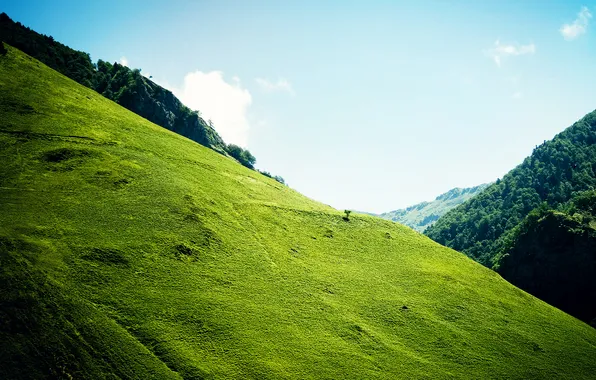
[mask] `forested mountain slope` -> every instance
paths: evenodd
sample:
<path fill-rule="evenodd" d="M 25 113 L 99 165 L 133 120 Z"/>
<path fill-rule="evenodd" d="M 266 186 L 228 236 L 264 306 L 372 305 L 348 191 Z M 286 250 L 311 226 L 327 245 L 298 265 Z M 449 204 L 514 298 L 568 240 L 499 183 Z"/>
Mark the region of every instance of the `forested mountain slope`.
<path fill-rule="evenodd" d="M 545 204 L 531 212 L 521 224 L 515 228 L 512 238 L 504 248 L 503 255 L 498 261 L 497 270 L 505 279 L 547 302 L 596 327 L 596 192 L 588 191 L 578 195 L 555 210 L 548 208 Z"/>
<path fill-rule="evenodd" d="M 400 209 L 384 213 L 378 215 L 379 217 L 403 224 L 416 230 L 422 232 L 431 225 L 448 211 L 466 201 L 479 193 L 489 185 L 487 183 L 469 188 L 455 188 L 438 196 L 434 201 L 428 202 L 422 202 L 404 209 Z"/>
<path fill-rule="evenodd" d="M 133 378 L 176 379 L 434 378 L 591 379 L 596 371 L 596 330 L 509 284 L 497 274 L 403 226 L 373 217 L 353 216 L 345 221 L 342 213 L 307 198 L 196 143 L 153 124 L 9 46 L 7 55 L 0 55 L 0 321 L 0 379 L 62 378 L 93 379 Z"/>
<path fill-rule="evenodd" d="M 495 258 L 511 238 L 512 230 L 536 207 L 545 201 L 550 207 L 555 207 L 569 200 L 575 193 L 596 188 L 596 182 L 596 112 L 592 112 L 550 140 L 535 148 L 531 155 L 520 165 L 512 170 L 477 196 L 448 212 L 433 225 L 426 230 L 425 234 L 437 242 L 464 253 L 487 266 L 492 266 Z"/>

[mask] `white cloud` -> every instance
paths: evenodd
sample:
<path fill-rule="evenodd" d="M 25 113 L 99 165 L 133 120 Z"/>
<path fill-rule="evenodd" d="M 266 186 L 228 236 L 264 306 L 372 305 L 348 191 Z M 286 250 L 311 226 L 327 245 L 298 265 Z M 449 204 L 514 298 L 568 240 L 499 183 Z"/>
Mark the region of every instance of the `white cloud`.
<path fill-rule="evenodd" d="M 128 59 L 124 56 L 122 56 L 119 61 L 120 64 L 124 66 L 128 66 L 129 64 Z"/>
<path fill-rule="evenodd" d="M 261 78 L 255 78 L 256 83 L 264 90 L 267 92 L 274 92 L 278 91 L 282 92 L 286 92 L 292 95 L 295 95 L 295 93 L 290 82 L 283 78 L 279 78 L 275 83 L 267 79 Z"/>
<path fill-rule="evenodd" d="M 511 44 L 503 44 L 498 40 L 496 40 L 493 47 L 489 49 L 485 50 L 485 54 L 494 60 L 494 62 L 500 67 L 504 58 L 512 56 L 517 56 L 529 54 L 534 54 L 536 50 L 536 46 L 532 43 L 527 45 Z"/>
<path fill-rule="evenodd" d="M 248 109 L 252 102 L 252 97 L 248 90 L 242 88 L 239 77 L 233 77 L 231 83 L 226 82 L 221 71 L 207 72 L 195 71 L 186 75 L 181 89 L 171 88 L 172 92 L 189 108 L 200 111 L 202 117 L 206 120 L 212 120 L 214 127 L 226 143 L 233 143 L 246 148 L 248 140 L 249 124 L 247 115 Z"/>
<path fill-rule="evenodd" d="M 516 92 L 512 94 L 512 99 L 520 99 L 522 97 L 522 93 L 520 91 L 516 91 Z"/>
<path fill-rule="evenodd" d="M 582 7 L 575 20 L 570 24 L 564 24 L 559 30 L 562 35 L 565 39 L 570 41 L 575 39 L 586 32 L 590 20 L 592 16 L 587 7 Z"/>

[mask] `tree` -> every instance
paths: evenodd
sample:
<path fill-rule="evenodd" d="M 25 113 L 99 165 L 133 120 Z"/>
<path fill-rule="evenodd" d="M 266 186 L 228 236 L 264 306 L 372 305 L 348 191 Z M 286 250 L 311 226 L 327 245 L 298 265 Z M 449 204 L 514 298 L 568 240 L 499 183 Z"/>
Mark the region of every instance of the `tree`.
<path fill-rule="evenodd" d="M 0 55 L 6 55 L 7 53 L 7 49 L 5 47 L 3 42 L 1 40 L 0 42 Z"/>
<path fill-rule="evenodd" d="M 284 185 L 286 185 L 284 178 L 280 176 L 276 175 L 275 176 L 270 173 L 267 171 L 258 170 L 258 172 L 265 176 L 275 180 L 280 183 Z"/>
<path fill-rule="evenodd" d="M 349 221 L 349 217 L 351 213 L 351 210 L 344 210 L 345 216 L 342 218 L 346 221 Z"/>
<path fill-rule="evenodd" d="M 242 148 L 237 145 L 233 144 L 229 144 L 227 147 L 227 152 L 229 155 L 237 160 L 244 166 L 251 169 L 254 169 L 254 165 L 256 162 L 256 158 L 247 150 Z"/>
<path fill-rule="evenodd" d="M 244 157 L 245 163 L 242 164 L 252 169 L 254 169 L 254 164 L 256 163 L 256 159 L 248 150 L 244 150 Z"/>

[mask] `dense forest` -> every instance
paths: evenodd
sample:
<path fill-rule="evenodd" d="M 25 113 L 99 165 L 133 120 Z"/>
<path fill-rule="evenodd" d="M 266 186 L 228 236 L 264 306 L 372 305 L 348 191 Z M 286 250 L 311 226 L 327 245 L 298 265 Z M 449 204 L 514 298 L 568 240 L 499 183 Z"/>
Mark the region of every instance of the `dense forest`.
<path fill-rule="evenodd" d="M 497 259 L 510 244 L 513 237 L 515 227 L 533 210 L 543 203 L 550 207 L 554 208 L 566 202 L 579 192 L 595 189 L 596 183 L 596 144 L 596 111 L 587 115 L 551 140 L 536 147 L 531 155 L 525 159 L 522 163 L 471 200 L 451 210 L 425 231 L 426 235 L 439 243 L 464 253 L 487 266 L 498 264 Z"/>
<path fill-rule="evenodd" d="M 6 13 L 0 13 L 0 41 L 3 41 L 37 59 L 55 70 L 85 86 L 91 88 L 104 96 L 154 123 L 225 155 L 232 157 L 245 166 L 254 169 L 255 157 L 247 150 L 232 144 L 227 145 L 211 125 L 200 116 L 199 112 L 190 109 L 184 105 L 168 90 L 158 85 L 142 75 L 140 69 L 133 69 L 117 63 L 111 63 L 99 60 L 94 64 L 88 53 L 74 50 L 59 42 L 55 41 L 53 37 L 40 34 L 18 22 L 14 22 Z M 283 184 L 283 177 L 268 175 Z"/>
<path fill-rule="evenodd" d="M 0 13 L 0 40 L 1 40 L 27 53 L 57 71 L 81 84 L 92 88 L 94 72 L 94 66 L 91 61 L 89 54 L 84 52 L 73 50 L 59 42 L 55 41 L 53 37 L 42 35 L 24 26 L 19 22 L 15 22 L 5 13 Z"/>
<path fill-rule="evenodd" d="M 596 192 L 590 191 L 581 193 L 568 202 L 552 210 L 544 203 L 529 214 L 513 231 L 512 237 L 505 246 L 496 268 L 503 277 L 517 286 L 570 314 L 596 327 L 596 229 Z"/>

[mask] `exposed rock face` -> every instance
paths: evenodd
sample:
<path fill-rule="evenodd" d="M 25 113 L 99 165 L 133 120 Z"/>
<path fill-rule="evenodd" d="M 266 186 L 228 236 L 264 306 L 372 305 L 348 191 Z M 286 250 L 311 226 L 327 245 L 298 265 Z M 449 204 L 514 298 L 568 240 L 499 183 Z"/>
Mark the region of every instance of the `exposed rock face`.
<path fill-rule="evenodd" d="M 202 118 L 197 113 L 192 111 L 182 104 L 179 99 L 174 96 L 173 93 L 167 90 L 139 74 L 134 73 L 132 74 L 139 77 L 135 79 L 135 86 L 130 97 L 122 97 L 113 99 L 126 108 L 147 119 L 165 128 L 177 133 L 223 154 L 226 152 L 226 146 L 224 142 L 217 132 Z M 117 92 L 112 91 L 112 94 L 117 94 Z"/>

